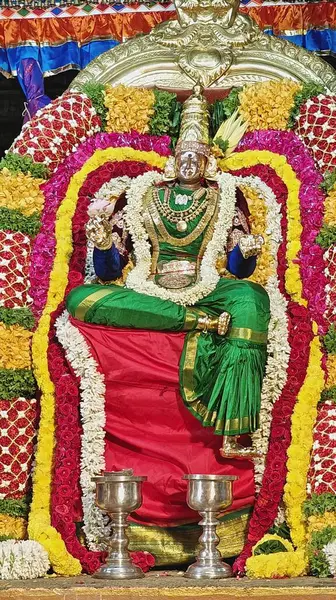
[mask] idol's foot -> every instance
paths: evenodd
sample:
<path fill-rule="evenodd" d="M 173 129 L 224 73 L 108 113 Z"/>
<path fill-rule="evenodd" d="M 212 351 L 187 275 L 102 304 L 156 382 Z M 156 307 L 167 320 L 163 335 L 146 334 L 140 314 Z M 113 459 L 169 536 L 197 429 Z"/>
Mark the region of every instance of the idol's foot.
<path fill-rule="evenodd" d="M 261 452 L 250 447 L 244 447 L 238 443 L 235 437 L 229 437 L 231 438 L 224 437 L 222 449 L 221 447 L 220 451 L 220 455 L 224 458 L 231 458 L 240 459 L 251 460 L 257 457 L 262 456 Z"/>

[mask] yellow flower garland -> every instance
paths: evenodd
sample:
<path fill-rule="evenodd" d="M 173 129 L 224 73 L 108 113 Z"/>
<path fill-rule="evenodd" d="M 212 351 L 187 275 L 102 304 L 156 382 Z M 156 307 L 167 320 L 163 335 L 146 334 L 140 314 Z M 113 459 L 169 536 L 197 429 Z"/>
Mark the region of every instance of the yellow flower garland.
<path fill-rule="evenodd" d="M 44 196 L 39 186 L 44 182 L 44 180 L 31 177 L 22 173 L 13 174 L 5 167 L 0 173 L 0 207 L 4 207 L 20 211 L 24 215 L 28 216 L 36 212 L 41 212 L 44 204 Z"/>
<path fill-rule="evenodd" d="M 311 538 L 312 533 L 318 531 L 322 530 L 329 526 L 336 527 L 336 513 L 328 511 L 321 515 L 312 515 L 308 517 L 308 538 Z"/>
<path fill-rule="evenodd" d="M 6 536 L 15 539 L 21 540 L 26 538 L 27 532 L 27 524 L 26 520 L 21 517 L 14 517 L 4 514 L 0 514 L 0 536 Z"/>
<path fill-rule="evenodd" d="M 123 85 L 119 85 L 114 87 L 107 85 L 105 89 L 105 105 L 108 110 L 106 132 L 130 132 L 133 130 L 143 134 L 149 132 L 149 122 L 151 117 L 154 113 L 154 108 L 155 96 L 152 90 L 141 88 L 127 87 Z"/>
<path fill-rule="evenodd" d="M 0 368 L 5 369 L 19 369 L 30 368 L 31 364 L 30 345 L 30 340 L 33 333 L 17 325 L 7 327 L 2 323 L 0 323 L 0 346 L 1 350 L 0 359 Z"/>
<path fill-rule="evenodd" d="M 249 279 L 261 285 L 265 286 L 269 280 L 270 276 L 274 274 L 274 259 L 271 254 L 270 249 L 270 243 L 269 236 L 267 233 L 266 216 L 267 208 L 264 199 L 260 196 L 256 190 L 251 187 L 244 186 L 240 186 L 243 193 L 248 203 L 249 210 L 251 214 L 249 218 L 251 231 L 252 234 L 260 234 L 264 236 L 265 243 L 262 250 L 261 254 L 258 258 L 256 269 L 253 274 Z"/>
<path fill-rule="evenodd" d="M 324 224 L 331 226 L 336 226 L 336 184 L 333 189 L 329 191 L 329 192 L 324 204 Z"/>
<path fill-rule="evenodd" d="M 230 170 L 235 171 L 245 167 L 252 167 L 259 164 L 270 166 L 283 181 L 287 187 L 288 191 L 287 206 L 287 215 L 288 227 L 287 232 L 288 240 L 286 252 L 286 257 L 288 265 L 285 276 L 286 288 L 294 301 L 306 306 L 307 302 L 303 299 L 302 290 L 302 284 L 298 259 L 301 246 L 300 240 L 302 231 L 299 196 L 300 182 L 296 176 L 295 172 L 287 162 L 285 157 L 268 151 L 260 151 L 248 150 L 248 151 L 236 153 L 228 158 L 219 161 L 219 167 L 223 170 Z"/>
<path fill-rule="evenodd" d="M 248 576 L 252 578 L 268 578 L 291 577 L 298 577 L 305 574 L 307 565 L 304 551 L 300 550 L 295 552 L 281 552 L 272 554 L 253 556 L 247 559 L 246 566 Z"/>
<path fill-rule="evenodd" d="M 292 417 L 291 436 L 291 443 L 288 451 L 287 472 L 287 478 L 284 490 L 284 501 L 286 509 L 287 521 L 290 527 L 292 540 L 297 548 L 304 549 L 306 544 L 306 524 L 302 511 L 302 507 L 307 495 L 306 488 L 307 478 L 310 462 L 310 458 L 313 441 L 313 429 L 317 414 L 317 405 L 324 386 L 324 372 L 322 368 L 322 356 L 316 323 L 314 329 L 315 336 L 311 342 L 308 368 L 304 382 L 299 393 Z"/>
<path fill-rule="evenodd" d="M 329 388 L 333 386 L 336 386 L 336 354 L 329 354 L 327 357 L 327 386 L 325 387 Z"/>
<path fill-rule="evenodd" d="M 81 571 L 80 562 L 69 554 L 60 535 L 50 524 L 50 508 L 52 467 L 55 431 L 54 417 L 55 407 L 55 390 L 49 374 L 47 355 L 48 343 L 48 334 L 50 326 L 50 316 L 62 300 L 67 286 L 68 265 L 72 250 L 72 236 L 71 223 L 75 210 L 80 189 L 89 174 L 107 161 L 137 161 L 144 162 L 154 167 L 163 168 L 167 159 L 154 152 L 138 151 L 127 147 L 125 148 L 110 148 L 103 150 L 98 150 L 72 178 L 64 199 L 57 212 L 55 233 L 56 241 L 56 252 L 53 267 L 51 274 L 46 306 L 40 319 L 38 327 L 33 337 L 32 350 L 33 362 L 36 379 L 41 392 L 41 413 L 36 456 L 36 465 L 33 480 L 33 496 L 28 527 L 29 537 L 41 543 L 47 550 L 55 572 L 64 575 L 78 575 Z"/>
<path fill-rule="evenodd" d="M 261 129 L 265 129 L 284 130 L 288 128 L 288 121 L 291 110 L 294 104 L 294 95 L 301 89 L 301 85 L 293 81 L 284 79 L 280 81 L 267 81 L 257 84 L 259 85 L 252 84 L 245 86 L 239 95 L 240 104 L 239 111 L 244 120 L 248 122 L 250 131 Z"/>

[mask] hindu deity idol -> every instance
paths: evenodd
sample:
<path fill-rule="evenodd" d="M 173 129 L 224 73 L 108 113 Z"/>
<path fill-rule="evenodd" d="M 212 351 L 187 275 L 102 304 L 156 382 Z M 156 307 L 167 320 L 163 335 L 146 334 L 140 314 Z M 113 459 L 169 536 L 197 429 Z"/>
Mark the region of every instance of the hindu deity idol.
<path fill-rule="evenodd" d="M 132 181 L 126 193 L 126 205 L 117 224 L 111 218 L 113 207 L 98 214 L 93 211 L 87 227 L 88 238 L 94 243 L 94 264 L 98 281 L 75 288 L 67 297 L 67 308 L 72 316 L 83 321 L 116 328 L 121 327 L 186 333 L 179 369 L 180 392 L 186 407 L 205 427 L 212 427 L 215 434 L 223 436 L 221 456 L 251 458 L 253 450 L 238 443 L 237 437 L 258 430 L 262 385 L 267 353 L 267 333 L 270 315 L 268 294 L 261 286 L 247 280 L 255 270 L 257 257 L 262 248 L 263 238 L 250 234 L 247 203 L 233 176 L 218 171 L 215 157 L 210 152 L 208 106 L 199 85 L 183 106 L 180 134 L 173 160 L 168 159 L 164 176 L 156 172 L 146 173 Z"/>

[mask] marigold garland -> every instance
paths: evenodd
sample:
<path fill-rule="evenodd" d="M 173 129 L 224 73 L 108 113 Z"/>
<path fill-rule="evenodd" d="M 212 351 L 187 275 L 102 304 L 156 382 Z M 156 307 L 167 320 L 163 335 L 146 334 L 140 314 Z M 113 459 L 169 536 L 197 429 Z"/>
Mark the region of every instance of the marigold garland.
<path fill-rule="evenodd" d="M 11 538 L 18 539 L 25 539 L 27 532 L 27 522 L 24 518 L 0 514 L 0 537 L 6 536 Z"/>
<path fill-rule="evenodd" d="M 127 132 L 136 131 L 140 133 L 145 133 L 149 132 L 149 122 L 151 117 L 154 113 L 154 108 L 155 96 L 153 91 L 142 88 L 127 87 L 123 85 L 113 87 L 108 84 L 105 88 L 105 105 L 108 110 L 106 132 Z"/>
<path fill-rule="evenodd" d="M 284 493 L 287 521 L 290 527 L 292 540 L 297 548 L 305 548 L 306 540 L 306 530 L 303 509 L 303 504 L 307 496 L 306 488 L 307 478 L 310 462 L 310 457 L 313 441 L 313 429 L 317 413 L 317 405 L 324 386 L 324 373 L 322 369 L 322 356 L 319 337 L 314 337 L 310 345 L 310 358 L 305 381 L 299 393 L 292 417 L 291 435 L 292 439 L 288 452 L 288 459 L 287 463 L 288 473 Z"/>
<path fill-rule="evenodd" d="M 30 340 L 33 334 L 18 325 L 13 325 L 8 327 L 0 323 L 0 345 L 1 349 L 0 360 L 0 368 L 5 369 L 22 369 L 29 368 L 31 364 L 30 351 Z"/>
<path fill-rule="evenodd" d="M 239 95 L 240 104 L 239 111 L 243 117 L 249 124 L 249 130 L 269 129 L 280 130 L 287 129 L 289 117 L 294 104 L 294 99 L 297 92 L 301 89 L 301 85 L 293 81 L 284 79 L 279 81 L 267 81 L 257 84 L 259 85 L 252 84 L 245 86 Z"/>
<path fill-rule="evenodd" d="M 327 387 L 330 388 L 334 386 L 336 386 L 336 355 L 328 355 L 327 360 Z"/>
<path fill-rule="evenodd" d="M 312 515 L 308 517 L 308 529 L 307 531 L 309 539 L 314 532 L 323 530 L 326 527 L 330 526 L 336 528 L 336 512 L 331 512 L 327 511 L 322 515 Z"/>
<path fill-rule="evenodd" d="M 119 160 L 134 160 L 148 163 L 154 168 L 163 168 L 166 159 L 154 152 L 145 152 L 127 148 L 108 148 L 104 150 L 97 150 L 93 155 L 72 178 L 65 197 L 57 212 L 55 232 L 55 236 L 57 241 L 55 258 L 51 274 L 47 302 L 33 338 L 33 360 L 37 382 L 41 391 L 41 414 L 36 457 L 36 465 L 33 481 L 33 497 L 29 522 L 29 534 L 30 538 L 40 542 L 49 552 L 50 559 L 55 571 L 64 575 L 74 575 L 81 572 L 80 562 L 69 554 L 61 537 L 50 525 L 50 503 L 52 468 L 55 428 L 54 424 L 55 404 L 55 389 L 49 375 L 47 354 L 48 350 L 48 335 L 50 327 L 51 314 L 63 299 L 67 284 L 69 258 L 72 251 L 71 234 L 72 236 L 71 222 L 75 209 L 79 192 L 88 174 L 106 161 Z"/>
<path fill-rule="evenodd" d="M 297 551 L 295 552 L 281 552 L 273 554 L 254 556 L 248 558 L 246 563 L 247 575 L 252 578 L 269 578 L 292 577 L 298 577 L 304 575 L 306 571 L 307 563 L 304 551 Z"/>
<path fill-rule="evenodd" d="M 326 225 L 332 226 L 336 226 L 336 184 L 329 192 L 325 201 L 324 206 L 324 221 Z"/>
<path fill-rule="evenodd" d="M 11 173 L 6 167 L 0 173 L 0 206 L 19 211 L 26 216 L 30 216 L 37 212 L 41 212 L 44 204 L 44 196 L 40 187 L 44 180 L 35 178 L 27 174 L 18 173 L 16 174 Z"/>

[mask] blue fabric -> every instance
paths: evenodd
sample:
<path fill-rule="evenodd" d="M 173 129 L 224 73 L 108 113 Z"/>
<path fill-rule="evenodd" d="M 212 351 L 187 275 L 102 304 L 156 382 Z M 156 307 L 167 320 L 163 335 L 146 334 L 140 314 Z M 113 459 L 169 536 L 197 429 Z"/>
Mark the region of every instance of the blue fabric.
<path fill-rule="evenodd" d="M 17 75 L 17 65 L 24 59 L 35 59 L 39 64 L 44 74 L 49 74 L 70 69 L 82 69 L 96 57 L 119 44 L 116 40 L 111 39 L 102 41 L 93 41 L 81 46 L 76 42 L 70 41 L 57 46 L 41 46 L 35 45 L 33 41 L 26 45 L 21 45 L 16 47 L 4 48 L 0 48 L 0 71 L 11 73 L 13 75 Z"/>
<path fill-rule="evenodd" d="M 117 249 L 114 245 L 108 250 L 100 250 L 94 247 L 93 257 L 94 267 L 97 277 L 103 281 L 112 281 L 118 279 L 122 274 L 122 270 L 125 265 L 125 261 Z"/>
<path fill-rule="evenodd" d="M 33 41 L 16 47 L 4 48 L 0 48 L 0 70 L 16 75 L 17 64 L 23 59 L 28 58 L 33 58 L 38 61 L 44 74 L 49 74 L 68 69 L 82 69 L 92 60 L 104 52 L 116 46 L 119 42 L 112 39 L 105 40 L 94 40 L 81 46 L 77 42 L 71 41 L 55 46 L 39 46 Z M 322 30 L 312 29 L 304 34 L 297 34 L 285 36 L 279 36 L 292 42 L 309 50 L 328 53 L 336 53 L 336 29 L 324 29 Z M 272 36 L 273 32 L 270 28 L 263 31 Z"/>
<path fill-rule="evenodd" d="M 241 279 L 250 277 L 253 273 L 256 267 L 256 257 L 254 256 L 245 259 L 242 254 L 238 245 L 236 245 L 232 251 L 228 252 L 227 259 L 227 270 L 233 275 Z"/>
<path fill-rule="evenodd" d="M 42 72 L 40 66 L 36 60 L 31 58 L 27 58 L 22 60 L 17 66 L 17 72 L 18 80 L 28 102 L 25 105 L 24 118 L 23 123 L 25 123 L 35 115 L 37 111 L 50 103 L 51 99 L 44 94 L 44 81 Z"/>
<path fill-rule="evenodd" d="M 293 35 L 289 35 L 277 36 L 279 37 L 311 51 L 330 53 L 336 53 L 336 29 L 325 29 L 321 30 L 317 29 L 311 29 L 303 34 L 298 33 Z M 273 31 L 267 29 L 263 32 L 270 35 L 273 35 Z"/>

